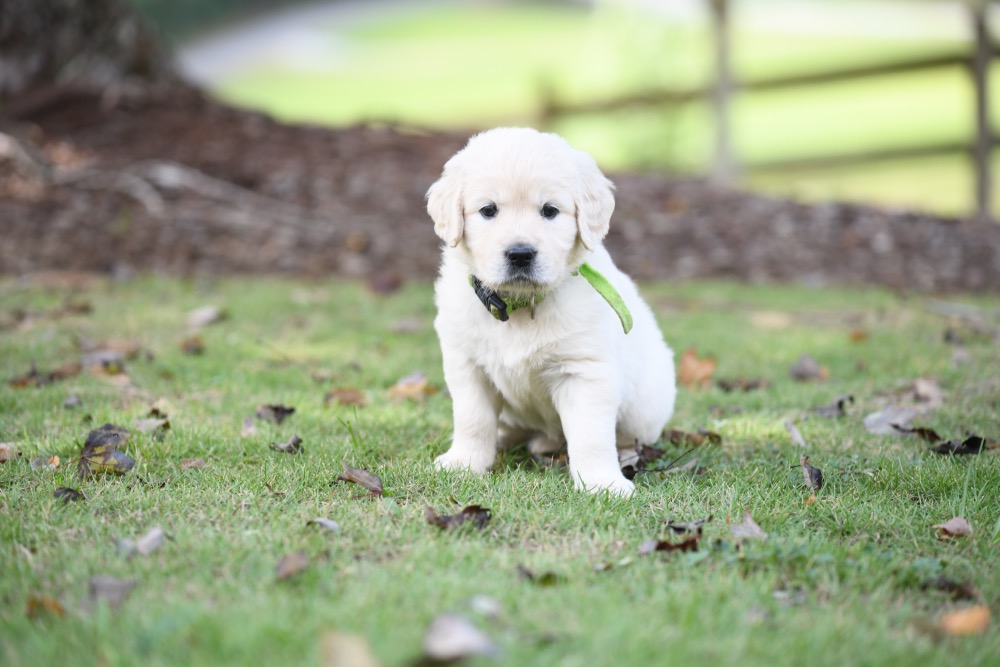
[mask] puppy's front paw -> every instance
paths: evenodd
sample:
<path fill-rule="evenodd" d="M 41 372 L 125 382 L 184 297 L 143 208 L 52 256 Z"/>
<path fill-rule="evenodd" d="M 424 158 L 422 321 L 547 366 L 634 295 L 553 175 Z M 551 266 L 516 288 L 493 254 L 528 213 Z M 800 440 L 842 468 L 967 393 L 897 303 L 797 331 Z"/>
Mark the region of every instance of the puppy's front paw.
<path fill-rule="evenodd" d="M 628 498 L 633 495 L 635 488 L 635 484 L 619 473 L 618 475 L 611 474 L 595 476 L 585 476 L 579 473 L 574 476 L 575 483 L 575 487 L 593 494 L 606 493 L 624 498 Z"/>
<path fill-rule="evenodd" d="M 492 466 L 494 456 L 488 452 L 484 453 L 476 451 L 461 450 L 453 446 L 448 452 L 437 457 L 435 461 L 435 468 L 449 470 L 459 470 L 466 469 L 479 474 L 483 474 Z"/>

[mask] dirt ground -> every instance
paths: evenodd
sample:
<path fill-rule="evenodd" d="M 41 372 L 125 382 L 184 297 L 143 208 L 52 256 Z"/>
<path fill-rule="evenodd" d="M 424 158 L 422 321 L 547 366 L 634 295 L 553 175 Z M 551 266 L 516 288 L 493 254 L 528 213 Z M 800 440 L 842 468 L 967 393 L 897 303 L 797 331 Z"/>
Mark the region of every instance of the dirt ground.
<path fill-rule="evenodd" d="M 242 272 L 363 277 L 386 289 L 403 280 L 427 280 L 436 273 L 440 245 L 424 209 L 424 194 L 448 157 L 462 146 L 468 134 L 431 133 L 384 127 L 329 128 L 281 124 L 259 114 L 226 107 L 189 88 L 166 84 L 157 86 L 124 85 L 102 91 L 55 87 L 15 101 L 0 112 L 0 273 L 17 275 L 53 269 L 122 274 L 147 271 L 184 275 Z M 618 263 L 640 280 L 722 276 L 754 281 L 795 281 L 816 284 L 880 284 L 907 291 L 1000 291 L 1000 226 L 841 203 L 807 205 L 658 175 L 616 173 L 617 209 L 607 242 Z"/>

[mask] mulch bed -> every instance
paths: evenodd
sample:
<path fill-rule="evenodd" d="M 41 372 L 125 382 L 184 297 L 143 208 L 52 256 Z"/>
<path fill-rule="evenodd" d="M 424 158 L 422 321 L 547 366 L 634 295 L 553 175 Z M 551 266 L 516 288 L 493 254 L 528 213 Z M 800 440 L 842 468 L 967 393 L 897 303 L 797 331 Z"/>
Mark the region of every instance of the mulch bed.
<path fill-rule="evenodd" d="M 12 102 L 0 114 L 0 207 L 4 239 L 0 247 L 0 273 L 20 274 L 53 269 L 116 273 L 155 271 L 173 274 L 275 273 L 366 278 L 381 284 L 432 278 L 438 267 L 439 243 L 424 209 L 424 192 L 468 135 L 365 126 L 340 129 L 278 123 L 264 115 L 226 107 L 196 90 L 173 84 L 135 86 L 126 84 L 102 91 L 57 87 Z M 617 209 L 607 243 L 619 264 L 640 280 L 719 276 L 755 281 L 792 281 L 816 284 L 875 284 L 915 291 L 1000 291 L 1000 226 L 841 203 L 810 205 L 654 174 L 610 173 L 617 186 Z"/>

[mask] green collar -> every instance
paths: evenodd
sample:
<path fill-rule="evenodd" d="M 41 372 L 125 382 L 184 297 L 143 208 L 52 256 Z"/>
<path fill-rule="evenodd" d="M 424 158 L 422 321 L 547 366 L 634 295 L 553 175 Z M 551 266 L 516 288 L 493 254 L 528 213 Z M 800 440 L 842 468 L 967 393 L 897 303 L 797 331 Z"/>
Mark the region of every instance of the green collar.
<path fill-rule="evenodd" d="M 544 299 L 545 294 L 533 294 L 529 296 L 510 296 L 505 300 L 495 291 L 482 284 L 476 276 L 470 275 L 469 281 L 479 299 L 495 319 L 505 322 L 510 318 L 508 314 L 530 306 L 533 318 L 535 305 Z M 624 331 L 627 335 L 634 324 L 631 315 L 620 294 L 608 280 L 588 263 L 583 263 L 578 271 L 607 302 L 619 317 Z"/>

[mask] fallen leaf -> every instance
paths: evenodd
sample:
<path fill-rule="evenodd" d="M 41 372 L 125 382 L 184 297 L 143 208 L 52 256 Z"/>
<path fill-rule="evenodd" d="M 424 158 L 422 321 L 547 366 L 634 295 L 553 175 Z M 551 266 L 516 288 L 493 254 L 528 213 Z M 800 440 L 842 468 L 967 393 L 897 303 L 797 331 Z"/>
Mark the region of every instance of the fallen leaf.
<path fill-rule="evenodd" d="M 682 446 L 700 446 L 707 442 L 714 445 L 720 445 L 722 441 L 721 435 L 715 432 L 705 429 L 699 429 L 694 433 L 671 429 L 664 432 L 664 436 L 671 444 Z"/>
<path fill-rule="evenodd" d="M 656 552 L 672 552 L 676 551 L 683 552 L 694 552 L 698 551 L 699 535 L 693 535 L 682 541 L 675 543 L 668 540 L 657 540 L 653 539 L 645 541 L 639 548 L 640 555 L 646 555 Z"/>
<path fill-rule="evenodd" d="M 372 495 L 383 496 L 383 485 L 380 478 L 366 470 L 352 467 L 343 463 L 344 471 L 338 478 L 339 480 L 357 484 L 368 490 Z"/>
<path fill-rule="evenodd" d="M 789 433 L 794 444 L 800 447 L 806 447 L 806 443 L 801 433 L 791 420 L 785 420 L 784 425 L 786 429 Z"/>
<path fill-rule="evenodd" d="M 821 490 L 824 482 L 821 470 L 811 465 L 810 457 L 800 453 L 799 460 L 805 483 L 808 489 L 812 491 L 816 491 Z"/>
<path fill-rule="evenodd" d="M 288 579 L 303 572 L 309 566 L 309 558 L 304 552 L 296 551 L 283 557 L 276 566 L 276 579 L 280 581 Z"/>
<path fill-rule="evenodd" d="M 119 550 L 125 558 L 130 558 L 136 555 L 147 556 L 161 547 L 164 543 L 166 535 L 162 528 L 157 526 L 152 528 L 137 540 L 121 540 L 118 544 Z"/>
<path fill-rule="evenodd" d="M 760 527 L 754 520 L 750 512 L 746 511 L 744 515 L 742 523 L 731 525 L 731 534 L 739 541 L 754 540 L 763 540 L 767 538 L 768 534 L 760 528 Z"/>
<path fill-rule="evenodd" d="M 428 506 L 425 510 L 425 519 L 431 524 L 443 529 L 454 529 L 462 525 L 467 522 L 471 522 L 476 528 L 481 529 L 491 520 L 492 516 L 491 510 L 477 505 L 471 505 L 465 507 L 462 511 L 453 515 L 440 515 L 432 508 Z"/>
<path fill-rule="evenodd" d="M 203 338 L 199 335 L 194 335 L 188 337 L 181 341 L 180 348 L 183 353 L 190 355 L 202 355 L 205 351 L 205 344 Z"/>
<path fill-rule="evenodd" d="M 973 531 L 971 526 L 965 517 L 957 516 L 944 523 L 940 524 L 936 524 L 932 527 L 937 529 L 939 539 L 950 539 L 950 538 L 967 536 L 971 535 Z"/>
<path fill-rule="evenodd" d="M 290 454 L 294 454 L 301 453 L 303 450 L 301 437 L 293 434 L 286 443 L 273 443 L 268 446 L 273 450 Z"/>
<path fill-rule="evenodd" d="M 191 469 L 202 469 L 206 467 L 207 463 L 205 459 L 200 457 L 198 458 L 191 458 L 182 460 L 180 466 L 182 470 Z"/>
<path fill-rule="evenodd" d="M 903 429 L 908 428 L 910 421 L 917 415 L 917 411 L 912 408 L 892 405 L 882 410 L 868 415 L 863 420 L 864 425 L 868 432 L 877 435 L 899 435 L 903 433 Z"/>
<path fill-rule="evenodd" d="M 499 650 L 490 638 L 467 619 L 456 614 L 445 614 L 434 619 L 424 636 L 423 643 L 424 660 L 432 664 L 447 664 L 466 658 L 475 656 L 494 657 L 499 656 Z"/>
<path fill-rule="evenodd" d="M 255 414 L 258 419 L 265 421 L 269 421 L 280 424 L 295 412 L 296 408 L 278 404 L 261 404 L 256 410 Z"/>
<path fill-rule="evenodd" d="M 380 663 L 376 659 L 367 641 L 361 636 L 333 631 L 329 631 L 322 634 L 320 641 L 320 667 L 380 667 Z"/>
<path fill-rule="evenodd" d="M 770 383 L 764 379 L 751 379 L 741 378 L 737 379 L 725 380 L 721 379 L 717 381 L 717 385 L 721 389 L 726 392 L 742 391 L 744 393 L 769 387 Z"/>
<path fill-rule="evenodd" d="M 83 404 L 82 398 L 77 394 L 71 394 L 64 400 L 62 404 L 63 408 L 68 409 L 74 409 L 82 406 Z"/>
<path fill-rule="evenodd" d="M 37 469 L 46 468 L 52 470 L 58 469 L 61 461 L 59 456 L 55 455 L 49 456 L 47 457 L 43 455 L 38 457 L 32 461 L 32 468 Z"/>
<path fill-rule="evenodd" d="M 55 490 L 53 494 L 55 498 L 61 500 L 65 503 L 86 499 L 83 493 L 75 489 L 68 487 L 60 487 Z"/>
<path fill-rule="evenodd" d="M 408 400 L 412 400 L 418 402 L 423 402 L 426 397 L 434 394 L 437 390 L 436 388 L 429 386 L 427 377 L 421 372 L 416 372 L 402 378 L 392 387 L 387 390 L 387 396 L 394 401 L 401 402 Z"/>
<path fill-rule="evenodd" d="M 154 437 L 161 438 L 170 428 L 170 423 L 168 419 L 160 418 L 148 418 L 135 421 L 134 426 L 138 432 L 149 434 Z"/>
<path fill-rule="evenodd" d="M 815 380 L 824 381 L 828 378 L 829 373 L 826 367 L 821 366 L 809 354 L 803 354 L 793 366 L 789 370 L 790 375 L 794 380 L 802 382 Z"/>
<path fill-rule="evenodd" d="M 893 428 L 897 430 L 900 434 L 907 435 L 915 435 L 926 442 L 940 442 L 944 440 L 935 430 L 925 427 L 918 427 L 910 428 L 905 426 L 901 426 L 897 424 L 892 424 Z"/>
<path fill-rule="evenodd" d="M 940 618 L 938 624 L 939 629 L 949 636 L 964 636 L 980 634 L 986 631 L 989 626 L 991 616 L 989 607 L 985 605 L 976 605 L 949 612 Z"/>
<path fill-rule="evenodd" d="M 998 445 L 997 441 L 970 434 L 966 439 L 960 441 L 956 439 L 940 443 L 928 449 L 933 452 L 946 455 L 976 455 L 981 453 L 987 449 L 996 449 Z"/>
<path fill-rule="evenodd" d="M 870 332 L 868 330 L 860 328 L 856 328 L 848 331 L 848 339 L 853 343 L 859 343 L 868 340 L 870 336 Z"/>
<path fill-rule="evenodd" d="M 924 411 L 939 407 L 944 404 L 944 393 L 937 381 L 929 378 L 917 378 L 912 385 L 913 396 L 918 403 L 924 404 Z"/>
<path fill-rule="evenodd" d="M 920 586 L 922 590 L 932 589 L 946 593 L 955 601 L 966 600 L 976 600 L 980 598 L 979 591 L 968 582 L 957 582 L 943 575 L 924 582 Z"/>
<path fill-rule="evenodd" d="M 695 348 L 689 348 L 681 355 L 677 370 L 677 379 L 680 384 L 690 387 L 707 387 L 716 368 L 717 362 L 713 357 L 698 358 Z"/>
<path fill-rule="evenodd" d="M 240 436 L 243 437 L 251 437 L 257 435 L 257 429 L 256 424 L 253 419 L 249 418 L 245 418 L 243 421 Z"/>
<path fill-rule="evenodd" d="M 853 395 L 849 394 L 844 394 L 836 398 L 830 404 L 810 409 L 812 413 L 825 417 L 832 418 L 839 418 L 846 416 L 846 408 L 849 404 L 853 404 L 855 400 Z"/>
<path fill-rule="evenodd" d="M 324 398 L 324 406 L 329 407 L 335 400 L 338 405 L 364 407 L 368 404 L 365 393 L 355 388 L 335 388 L 328 391 Z"/>
<path fill-rule="evenodd" d="M 77 475 L 81 476 L 94 475 L 104 473 L 123 474 L 134 468 L 135 461 L 117 449 L 128 439 L 129 431 L 123 428 L 110 424 L 106 424 L 101 427 L 90 432 L 83 446 L 78 464 Z"/>
<path fill-rule="evenodd" d="M 16 446 L 12 443 L 0 443 L 0 463 L 5 463 L 9 460 L 22 456 L 22 452 L 16 448 Z"/>
<path fill-rule="evenodd" d="M 565 582 L 565 577 L 557 573 L 550 571 L 545 572 L 541 574 L 537 574 L 525 566 L 520 564 L 516 568 L 517 574 L 522 578 L 536 585 L 543 587 L 558 585 Z"/>
<path fill-rule="evenodd" d="M 707 518 L 688 522 L 680 522 L 668 521 L 667 528 L 676 534 L 684 534 L 693 533 L 701 537 L 704 524 L 711 522 L 714 516 L 710 515 Z"/>
<path fill-rule="evenodd" d="M 41 387 L 77 375 L 81 372 L 82 368 L 81 364 L 73 362 L 67 364 L 48 372 L 40 372 L 33 362 L 31 368 L 25 375 L 14 377 L 7 383 L 14 388 Z"/>
<path fill-rule="evenodd" d="M 330 531 L 335 533 L 340 531 L 340 526 L 336 521 L 325 518 L 318 517 L 307 521 L 307 525 L 318 525 Z"/>
<path fill-rule="evenodd" d="M 26 615 L 31 619 L 37 619 L 44 615 L 53 615 L 61 618 L 65 616 L 65 610 L 59 601 L 47 596 L 32 594 L 27 599 Z"/>
<path fill-rule="evenodd" d="M 95 603 L 104 602 L 113 610 L 118 610 L 137 583 L 135 579 L 125 579 L 104 575 L 91 577 L 89 584 L 89 597 Z"/>
<path fill-rule="evenodd" d="M 187 315 L 186 322 L 187 326 L 192 329 L 198 329 L 206 327 L 226 319 L 227 313 L 222 309 L 213 305 L 205 305 L 192 311 Z"/>

